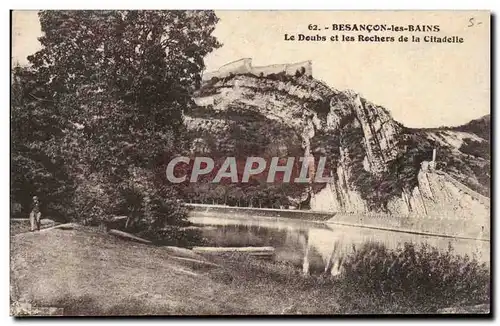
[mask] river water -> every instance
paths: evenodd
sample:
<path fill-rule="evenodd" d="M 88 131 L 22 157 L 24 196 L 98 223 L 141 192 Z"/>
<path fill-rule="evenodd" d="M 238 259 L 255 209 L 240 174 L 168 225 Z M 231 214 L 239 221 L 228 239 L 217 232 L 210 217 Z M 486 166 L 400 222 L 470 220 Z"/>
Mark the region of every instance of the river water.
<path fill-rule="evenodd" d="M 228 247 L 271 246 L 275 248 L 275 254 L 273 259 L 290 263 L 304 269 L 304 272 L 319 272 L 324 270 L 327 264 L 332 262 L 332 256 L 340 257 L 368 242 L 380 242 L 393 250 L 407 242 L 419 245 L 425 243 L 445 252 L 451 246 L 456 254 L 465 255 L 476 258 L 482 262 L 489 262 L 490 256 L 490 242 L 485 241 L 429 236 L 359 227 L 353 227 L 329 223 L 274 217 L 226 217 L 195 215 L 188 218 L 192 223 L 202 227 L 203 236 L 207 239 L 209 246 Z"/>

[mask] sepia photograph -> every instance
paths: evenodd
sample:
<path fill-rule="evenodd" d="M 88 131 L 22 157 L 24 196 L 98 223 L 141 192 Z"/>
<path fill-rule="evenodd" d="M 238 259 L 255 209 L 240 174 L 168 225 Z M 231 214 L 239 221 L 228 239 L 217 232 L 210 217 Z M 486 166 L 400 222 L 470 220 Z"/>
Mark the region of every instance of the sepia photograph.
<path fill-rule="evenodd" d="M 16 317 L 51 316 L 297 316 L 301 315 L 342 316 L 388 315 L 483 316 L 491 316 L 491 82 L 491 15 L 489 11 L 166 10 L 11 10 L 10 87 L 10 315 Z"/>

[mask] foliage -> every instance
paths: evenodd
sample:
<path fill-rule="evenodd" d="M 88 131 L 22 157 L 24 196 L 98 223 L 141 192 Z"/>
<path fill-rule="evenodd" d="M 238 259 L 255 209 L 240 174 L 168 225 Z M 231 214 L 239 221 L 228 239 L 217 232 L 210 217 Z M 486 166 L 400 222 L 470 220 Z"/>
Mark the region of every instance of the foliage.
<path fill-rule="evenodd" d="M 296 78 L 300 77 L 304 75 L 306 71 L 304 67 L 299 68 L 301 69 L 297 69 L 294 75 Z"/>
<path fill-rule="evenodd" d="M 490 144 L 489 142 L 481 141 L 476 141 L 472 139 L 464 139 L 462 144 L 459 149 L 462 152 L 473 156 L 482 158 L 486 160 L 490 160 L 491 159 L 490 148 Z"/>
<path fill-rule="evenodd" d="M 39 16 L 43 35 L 40 39 L 43 48 L 28 58 L 38 72 L 39 79 L 52 89 L 60 93 L 81 91 L 81 86 L 86 85 L 94 91 L 102 90 L 110 95 L 145 104 L 158 104 L 160 99 L 170 103 L 184 104 L 190 100 L 189 93 L 201 83 L 200 73 L 204 66 L 203 57 L 219 45 L 215 38 L 211 36 L 218 18 L 210 11 L 140 11 L 106 10 L 96 11 L 42 11 Z"/>
<path fill-rule="evenodd" d="M 491 131 L 492 133 L 491 124 L 491 115 L 485 115 L 485 116 L 471 121 L 463 125 L 457 127 L 449 128 L 444 128 L 454 130 L 473 133 L 486 140 L 490 143 Z"/>
<path fill-rule="evenodd" d="M 39 16 L 43 35 L 40 39 L 42 49 L 28 58 L 30 64 L 27 68 L 14 70 L 14 74 L 21 87 L 13 87 L 13 111 L 12 126 L 14 138 L 13 142 L 13 201 L 27 206 L 22 196 L 29 197 L 33 193 L 44 193 L 51 204 L 62 198 L 67 201 L 59 205 L 67 216 L 93 223 L 117 213 L 132 214 L 135 221 L 141 214 L 141 200 L 148 194 L 153 200 L 154 219 L 148 220 L 148 227 L 160 228 L 167 223 L 180 222 L 185 216 L 175 198 L 175 190 L 165 189 L 157 177 L 168 158 L 165 153 L 183 152 L 185 145 L 182 111 L 194 106 L 192 95 L 201 82 L 201 72 L 204 68 L 203 57 L 221 44 L 211 35 L 218 20 L 213 11 L 129 11 L 125 10 L 99 11 L 40 11 Z"/>
<path fill-rule="evenodd" d="M 75 187 L 68 168 L 69 159 L 62 155 L 61 141 L 68 129 L 68 125 L 53 108 L 52 103 L 35 100 L 31 95 L 30 91 L 32 87 L 33 75 L 29 69 L 21 67 L 14 67 L 12 76 L 11 119 L 11 202 L 17 208 L 11 213 L 18 218 L 25 218 L 29 215 L 33 196 L 37 195 L 40 200 L 43 216 L 58 220 L 66 220 L 65 207 L 69 206 Z"/>
<path fill-rule="evenodd" d="M 299 197 L 308 185 L 280 182 L 283 173 L 276 173 L 276 182 L 266 183 L 271 157 L 295 157 L 295 168 L 291 178 L 292 181 L 298 174 L 301 166 L 299 159 L 303 154 L 300 137 L 292 128 L 279 125 L 269 124 L 267 118 L 261 113 L 242 109 L 236 104 L 223 111 L 216 111 L 210 107 L 198 108 L 189 112 L 191 117 L 206 119 L 220 119 L 226 121 L 227 132 L 217 137 L 210 133 L 210 130 L 198 130 L 192 131 L 187 135 L 192 139 L 202 139 L 203 146 L 196 146 L 197 142 L 192 142 L 191 153 L 192 158 L 197 155 L 210 156 L 215 162 L 212 172 L 198 178 L 198 182 L 194 183 L 187 181 L 179 185 L 180 192 L 183 198 L 188 202 L 212 204 L 223 204 L 231 206 L 256 207 L 275 207 L 292 205 L 288 197 Z M 235 157 L 237 165 L 238 183 L 231 183 L 229 179 L 223 178 L 220 183 L 215 184 L 211 182 L 227 157 Z M 260 174 L 251 178 L 248 183 L 241 182 L 245 165 L 247 158 L 253 156 L 263 157 L 266 161 L 268 167 Z M 183 172 L 189 176 L 193 165 L 189 164 L 188 171 Z"/>
<path fill-rule="evenodd" d="M 369 242 L 362 245 L 344 259 L 342 265 L 344 270 L 338 281 L 343 290 L 351 292 L 346 298 L 353 297 L 352 289 L 374 300 L 373 305 L 396 305 L 410 307 L 419 312 L 432 312 L 433 309 L 458 305 L 469 305 L 489 302 L 490 293 L 490 271 L 486 263 L 479 263 L 474 257 L 454 255 L 451 246 L 445 253 L 425 244 L 418 246 L 408 243 L 395 250 L 389 250 L 383 244 Z M 347 299 L 345 304 L 350 305 L 354 304 Z"/>
<path fill-rule="evenodd" d="M 105 182 L 103 182 L 101 177 L 97 174 L 92 174 L 86 177 L 82 177 L 78 178 L 79 181 L 77 186 L 72 204 L 73 212 L 76 220 L 78 220 L 87 225 L 98 225 L 101 221 L 106 220 L 113 214 L 112 210 L 110 209 L 113 205 L 113 199 L 114 197 L 111 192 L 116 189 Z"/>

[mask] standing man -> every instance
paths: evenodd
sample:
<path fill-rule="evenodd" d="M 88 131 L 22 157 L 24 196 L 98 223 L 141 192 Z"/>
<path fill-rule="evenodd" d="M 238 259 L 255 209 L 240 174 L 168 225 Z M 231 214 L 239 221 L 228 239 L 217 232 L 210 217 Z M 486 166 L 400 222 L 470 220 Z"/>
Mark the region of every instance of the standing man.
<path fill-rule="evenodd" d="M 40 230 L 40 226 L 41 214 L 39 206 L 40 206 L 39 200 L 37 196 L 33 196 L 32 210 L 31 210 L 29 218 L 30 219 L 31 229 L 32 232 L 35 231 L 35 226 L 38 231 Z"/>

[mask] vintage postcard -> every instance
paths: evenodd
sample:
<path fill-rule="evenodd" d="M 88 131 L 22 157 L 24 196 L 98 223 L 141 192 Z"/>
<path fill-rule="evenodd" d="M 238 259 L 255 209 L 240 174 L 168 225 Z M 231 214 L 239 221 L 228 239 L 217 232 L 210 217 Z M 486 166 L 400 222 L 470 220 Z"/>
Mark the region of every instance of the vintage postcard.
<path fill-rule="evenodd" d="M 124 10 L 11 11 L 12 33 L 11 62 L 10 292 L 12 316 L 264 315 L 453 314 L 490 314 L 491 123 L 490 118 L 490 11 L 260 11 Z"/>

